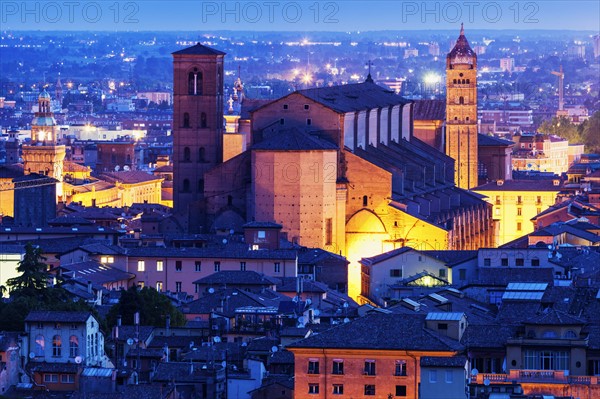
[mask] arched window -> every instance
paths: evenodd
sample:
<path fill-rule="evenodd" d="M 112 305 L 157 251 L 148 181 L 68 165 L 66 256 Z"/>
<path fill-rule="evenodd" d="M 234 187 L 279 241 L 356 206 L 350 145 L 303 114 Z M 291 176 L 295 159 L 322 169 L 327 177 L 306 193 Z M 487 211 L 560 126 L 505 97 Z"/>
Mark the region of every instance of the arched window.
<path fill-rule="evenodd" d="M 184 149 L 183 160 L 185 162 L 190 162 L 191 160 L 191 152 L 189 147 L 185 147 Z"/>
<path fill-rule="evenodd" d="M 557 335 L 555 331 L 551 330 L 546 330 L 545 332 L 544 330 L 542 337 L 545 338 L 557 338 Z"/>
<path fill-rule="evenodd" d="M 185 192 L 190 192 L 190 184 L 189 179 L 184 179 L 183 182 L 183 186 L 182 191 Z"/>
<path fill-rule="evenodd" d="M 45 340 L 43 335 L 37 335 L 35 341 L 35 351 L 34 351 L 36 356 L 40 357 L 44 356 L 45 348 Z"/>
<path fill-rule="evenodd" d="M 190 118 L 189 113 L 185 112 L 183 118 L 183 128 L 189 128 L 190 126 Z"/>
<path fill-rule="evenodd" d="M 232 197 L 233 196 L 229 195 L 227 197 L 227 205 L 232 205 Z"/>
<path fill-rule="evenodd" d="M 73 335 L 71 335 L 69 341 L 69 356 L 73 358 L 79 355 L 79 350 L 78 337 Z"/>
<path fill-rule="evenodd" d="M 466 80 L 464 79 L 462 79 L 462 84 L 465 84 L 466 82 Z"/>
<path fill-rule="evenodd" d="M 131 163 L 131 155 L 129 154 L 127 154 L 126 158 L 126 162 L 129 163 Z"/>
<path fill-rule="evenodd" d="M 467 115 L 466 120 L 467 121 L 471 120 L 470 119 Z"/>
<path fill-rule="evenodd" d="M 198 193 L 203 193 L 204 191 L 204 181 L 205 180 L 201 179 L 199 180 L 198 181 Z"/>
<path fill-rule="evenodd" d="M 60 357 L 62 352 L 62 343 L 61 336 L 56 334 L 53 338 L 52 343 L 52 356 L 55 357 Z"/>
<path fill-rule="evenodd" d="M 200 127 L 202 128 L 206 128 L 207 126 L 207 117 L 206 113 L 202 112 L 201 114 L 200 123 Z"/>
<path fill-rule="evenodd" d="M 200 147 L 198 150 L 198 162 L 202 163 L 205 162 L 205 149 L 204 147 Z"/>
<path fill-rule="evenodd" d="M 194 72 L 189 72 L 188 77 L 188 93 L 189 95 L 193 95 L 195 94 L 194 90 L 195 86 L 195 76 Z"/>
<path fill-rule="evenodd" d="M 202 95 L 203 77 L 201 71 L 200 73 L 196 67 L 193 71 L 189 72 L 188 77 L 188 95 Z"/>
<path fill-rule="evenodd" d="M 466 79 L 466 84 L 470 84 L 470 79 Z"/>
<path fill-rule="evenodd" d="M 95 333 L 94 338 L 94 354 L 96 357 L 99 353 L 98 338 L 98 333 Z"/>
<path fill-rule="evenodd" d="M 196 95 L 202 95 L 203 93 L 203 76 L 201 72 L 198 72 L 197 74 L 196 87 Z"/>
<path fill-rule="evenodd" d="M 453 79 L 453 84 L 457 84 L 457 79 Z"/>
<path fill-rule="evenodd" d="M 366 196 L 363 196 L 363 205 L 365 208 L 368 204 L 368 196 L 364 195 Z"/>
<path fill-rule="evenodd" d="M 464 97 L 460 96 L 459 99 L 459 104 L 464 104 Z"/>

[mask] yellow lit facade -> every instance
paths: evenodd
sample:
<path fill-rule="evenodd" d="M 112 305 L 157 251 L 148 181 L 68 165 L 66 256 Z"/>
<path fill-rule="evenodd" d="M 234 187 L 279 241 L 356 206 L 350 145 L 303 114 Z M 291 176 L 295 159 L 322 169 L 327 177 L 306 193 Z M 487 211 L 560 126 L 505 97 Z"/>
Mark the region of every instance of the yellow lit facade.
<path fill-rule="evenodd" d="M 559 180 L 551 181 L 520 181 L 515 181 L 501 181 L 493 182 L 474 188 L 474 192 L 486 196 L 486 200 L 493 205 L 492 214 L 495 226 L 495 241 L 494 246 L 499 246 L 535 231 L 531 219 L 544 210 L 555 204 L 557 194 L 560 190 L 560 184 Z"/>

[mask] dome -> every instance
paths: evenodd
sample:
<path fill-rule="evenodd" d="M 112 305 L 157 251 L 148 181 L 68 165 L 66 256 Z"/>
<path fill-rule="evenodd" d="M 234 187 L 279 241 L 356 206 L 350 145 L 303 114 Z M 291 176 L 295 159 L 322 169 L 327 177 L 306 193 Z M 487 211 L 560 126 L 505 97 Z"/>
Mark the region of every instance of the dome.
<path fill-rule="evenodd" d="M 40 116 L 42 117 L 34 117 L 31 124 L 34 126 L 56 126 L 56 122 L 54 118 L 52 117 L 44 116 Z"/>
<path fill-rule="evenodd" d="M 39 99 L 47 99 L 49 100 L 51 98 L 48 92 L 44 89 L 40 94 L 38 98 Z"/>

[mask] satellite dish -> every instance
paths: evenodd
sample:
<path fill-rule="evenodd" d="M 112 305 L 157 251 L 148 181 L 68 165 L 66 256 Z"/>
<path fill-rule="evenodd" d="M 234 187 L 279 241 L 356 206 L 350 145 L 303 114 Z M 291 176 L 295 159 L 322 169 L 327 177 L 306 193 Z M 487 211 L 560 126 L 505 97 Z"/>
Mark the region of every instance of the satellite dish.
<path fill-rule="evenodd" d="M 294 296 L 292 300 L 293 302 L 297 303 L 298 301 L 298 296 Z"/>
<path fill-rule="evenodd" d="M 302 316 L 298 318 L 298 322 L 302 324 L 305 323 L 305 318 L 306 317 Z"/>
<path fill-rule="evenodd" d="M 230 229 L 229 231 L 230 235 L 233 235 L 235 231 L 233 230 L 235 229 Z"/>
<path fill-rule="evenodd" d="M 127 341 L 126 341 L 129 346 L 133 345 L 134 342 L 132 338 L 128 338 Z"/>
<path fill-rule="evenodd" d="M 195 347 L 194 346 L 194 341 L 190 341 L 189 346 L 191 348 Z"/>
<path fill-rule="evenodd" d="M 130 167 L 126 165 L 123 167 L 124 172 L 125 171 L 129 171 L 130 169 Z"/>
<path fill-rule="evenodd" d="M 228 240 L 227 239 L 223 239 L 222 242 L 223 244 L 227 244 Z"/>
<path fill-rule="evenodd" d="M 490 380 L 488 379 L 484 379 L 483 383 L 484 383 L 485 386 L 489 386 L 490 384 Z"/>
<path fill-rule="evenodd" d="M 76 364 L 81 364 L 83 359 L 82 358 L 81 356 L 76 356 L 74 360 Z"/>
<path fill-rule="evenodd" d="M 215 343 L 219 343 L 221 342 L 221 338 L 217 336 L 215 336 L 214 338 L 213 336 L 213 340 Z"/>
<path fill-rule="evenodd" d="M 479 373 L 478 369 L 474 368 L 473 370 L 472 368 L 471 375 L 473 376 L 477 376 Z"/>
<path fill-rule="evenodd" d="M 30 352 L 29 354 L 29 358 L 32 359 L 36 357 L 35 353 L 34 352 Z"/>
<path fill-rule="evenodd" d="M 274 346 L 276 345 L 272 346 L 271 351 L 273 353 L 277 352 L 278 350 L 278 346 Z"/>
<path fill-rule="evenodd" d="M 210 287 L 208 290 L 209 293 L 211 294 L 215 292 L 214 288 Z"/>
<path fill-rule="evenodd" d="M 313 316 L 318 316 L 320 315 L 320 311 L 319 309 L 315 309 L 313 313 L 315 315 Z"/>
<path fill-rule="evenodd" d="M 247 346 L 247 342 L 243 342 L 241 345 L 242 347 L 246 347 Z"/>
<path fill-rule="evenodd" d="M 126 224 L 122 224 L 120 225 L 121 229 L 125 229 L 127 227 Z"/>
<path fill-rule="evenodd" d="M 348 306 L 349 306 L 347 302 L 344 302 L 343 305 L 344 308 L 348 308 Z"/>
<path fill-rule="evenodd" d="M 552 250 L 552 245 L 549 245 L 547 246 L 548 250 Z"/>
<path fill-rule="evenodd" d="M 222 365 L 223 368 L 225 368 L 227 364 L 226 361 L 222 361 L 221 365 Z"/>
<path fill-rule="evenodd" d="M 114 169 L 116 173 L 117 172 L 120 170 L 120 166 L 118 165 L 116 165 Z"/>
<path fill-rule="evenodd" d="M 346 317 L 346 319 L 345 317 L 343 321 L 345 322 L 343 323 L 347 323 L 351 320 L 350 319 Z"/>
<path fill-rule="evenodd" d="M 312 301 L 309 297 L 306 301 L 306 304 L 309 305 L 313 302 Z"/>

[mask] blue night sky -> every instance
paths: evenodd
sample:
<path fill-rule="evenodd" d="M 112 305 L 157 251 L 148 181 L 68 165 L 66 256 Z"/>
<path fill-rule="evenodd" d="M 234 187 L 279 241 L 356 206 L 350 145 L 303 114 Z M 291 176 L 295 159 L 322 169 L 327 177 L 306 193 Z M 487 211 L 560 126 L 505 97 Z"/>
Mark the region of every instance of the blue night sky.
<path fill-rule="evenodd" d="M 571 30 L 583 30 L 600 31 L 600 1 L 590 0 L 559 1 L 553 0 L 525 1 L 508 0 L 490 1 L 345 1 L 280 1 L 276 0 L 254 1 L 240 1 L 166 0 L 160 1 L 150 0 L 128 1 L 102 0 L 17 1 L 3 0 L 0 4 L 0 25 L 2 30 L 61 30 L 148 31 L 199 31 L 222 30 L 267 31 L 358 31 L 381 30 L 436 30 L 455 29 L 464 21 L 466 29 Z"/>

